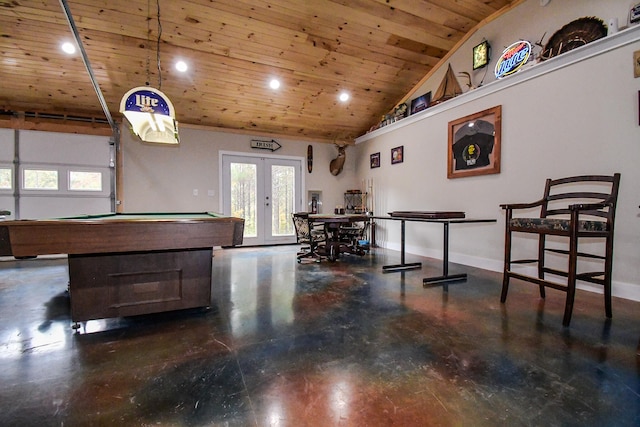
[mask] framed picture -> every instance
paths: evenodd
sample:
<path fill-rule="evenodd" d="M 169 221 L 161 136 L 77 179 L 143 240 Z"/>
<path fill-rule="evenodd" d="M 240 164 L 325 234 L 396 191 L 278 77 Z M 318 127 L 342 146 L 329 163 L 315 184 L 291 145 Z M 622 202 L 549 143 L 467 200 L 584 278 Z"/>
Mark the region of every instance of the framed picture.
<path fill-rule="evenodd" d="M 501 106 L 496 106 L 480 112 L 455 120 L 448 123 L 448 178 L 455 178 L 491 174 L 496 174 L 500 172 L 501 122 Z"/>
<path fill-rule="evenodd" d="M 489 42 L 485 40 L 473 48 L 473 70 L 481 68 L 487 65 L 490 59 L 490 47 Z"/>
<path fill-rule="evenodd" d="M 411 103 L 411 107 L 410 114 L 414 114 L 418 112 L 426 109 L 430 106 L 431 98 L 431 90 L 425 94 L 412 100 Z"/>
<path fill-rule="evenodd" d="M 392 148 L 391 151 L 391 164 L 403 163 L 403 146 L 398 146 L 400 147 Z"/>
<path fill-rule="evenodd" d="M 370 168 L 376 168 L 380 167 L 380 152 L 378 152 L 370 155 Z"/>

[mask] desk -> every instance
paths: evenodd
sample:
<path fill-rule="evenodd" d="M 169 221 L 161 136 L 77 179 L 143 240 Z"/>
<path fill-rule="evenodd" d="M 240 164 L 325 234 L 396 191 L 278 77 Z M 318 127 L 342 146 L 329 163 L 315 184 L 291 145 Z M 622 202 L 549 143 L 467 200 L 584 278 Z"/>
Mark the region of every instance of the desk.
<path fill-rule="evenodd" d="M 309 217 L 311 221 L 318 223 L 324 223 L 326 229 L 330 235 L 327 244 L 329 251 L 328 255 L 330 260 L 336 260 L 340 255 L 340 253 L 352 253 L 358 255 L 364 255 L 364 249 L 340 241 L 340 235 L 339 231 L 341 226 L 358 222 L 366 222 L 370 221 L 371 217 L 365 214 L 310 214 Z"/>
<path fill-rule="evenodd" d="M 485 223 L 496 222 L 496 219 L 477 219 L 455 218 L 439 218 L 435 217 L 431 218 L 405 217 L 401 216 L 376 216 L 372 218 L 379 220 L 392 220 L 401 222 L 401 264 L 383 266 L 383 272 L 388 272 L 406 270 L 410 269 L 421 268 L 422 262 L 410 263 L 405 263 L 405 221 L 419 222 L 438 223 L 442 224 L 444 228 L 443 239 L 443 274 L 440 276 L 425 278 L 423 280 L 423 286 L 467 280 L 467 274 L 461 274 L 451 275 L 448 273 L 449 255 L 449 228 L 450 224 L 468 223 Z"/>
<path fill-rule="evenodd" d="M 244 220 L 210 213 L 158 213 L 112 214 L 91 215 L 49 220 L 0 221 L 0 256 L 30 257 L 47 254 L 68 254 L 71 318 L 75 322 L 104 318 L 127 316 L 209 306 L 211 297 L 212 246 L 234 246 L 242 243 Z"/>

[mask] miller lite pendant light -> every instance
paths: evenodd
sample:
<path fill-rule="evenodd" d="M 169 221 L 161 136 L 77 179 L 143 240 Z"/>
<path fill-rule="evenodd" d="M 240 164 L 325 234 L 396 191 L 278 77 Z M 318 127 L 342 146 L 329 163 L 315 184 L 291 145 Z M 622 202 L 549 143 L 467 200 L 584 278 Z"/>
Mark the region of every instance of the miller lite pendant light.
<path fill-rule="evenodd" d="M 132 88 L 123 97 L 120 104 L 120 112 L 124 114 L 130 125 L 132 132 L 144 142 L 175 144 L 179 144 L 178 125 L 175 119 L 175 113 L 173 105 L 167 96 L 159 90 L 149 86 Z"/>
<path fill-rule="evenodd" d="M 178 124 L 175 118 L 175 111 L 172 103 L 166 95 L 158 89 L 149 86 L 149 58 L 147 58 L 147 86 L 136 87 L 125 93 L 120 103 L 120 111 L 129 122 L 131 131 L 144 142 L 170 144 L 179 144 Z M 160 89 L 162 82 L 162 77 L 160 65 L 160 45 L 162 30 L 160 19 L 160 9 L 159 0 L 157 0 L 157 21 L 158 25 L 157 48 L 156 52 L 157 56 L 158 76 Z M 149 37 L 150 31 L 148 18 L 147 23 L 147 44 L 149 44 Z M 148 3 L 148 14 L 150 16 Z"/>

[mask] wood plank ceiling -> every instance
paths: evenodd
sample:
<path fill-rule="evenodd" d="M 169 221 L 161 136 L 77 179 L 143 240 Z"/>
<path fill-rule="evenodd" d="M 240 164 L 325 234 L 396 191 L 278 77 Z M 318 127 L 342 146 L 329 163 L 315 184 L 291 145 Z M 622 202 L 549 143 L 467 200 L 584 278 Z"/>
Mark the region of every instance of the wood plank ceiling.
<path fill-rule="evenodd" d="M 156 0 L 68 0 L 68 5 L 109 110 L 116 120 L 122 119 L 118 111 L 121 98 L 130 88 L 148 83 L 164 92 L 174 103 L 177 119 L 181 125 L 197 125 L 234 131 L 304 140 L 349 142 L 363 134 L 389 112 L 471 31 L 482 21 L 509 8 L 515 0 L 159 0 L 159 27 Z M 61 42 L 74 40 L 59 0 L 9 0 L 0 2 L 0 108 L 6 115 L 18 112 L 105 118 L 80 54 L 69 56 L 60 51 Z M 185 74 L 175 71 L 174 61 L 183 59 L 190 68 Z M 278 78 L 282 84 L 278 91 L 267 86 L 271 78 Z M 352 96 L 348 102 L 342 104 L 337 97 L 344 90 Z M 157 64 L 159 46 L 160 74 Z"/>

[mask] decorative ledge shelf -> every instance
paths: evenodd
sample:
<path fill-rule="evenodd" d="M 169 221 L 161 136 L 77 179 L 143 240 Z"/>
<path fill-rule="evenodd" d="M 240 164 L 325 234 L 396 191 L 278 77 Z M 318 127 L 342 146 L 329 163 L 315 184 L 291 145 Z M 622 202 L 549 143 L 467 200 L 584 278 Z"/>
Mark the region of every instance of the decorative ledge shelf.
<path fill-rule="evenodd" d="M 602 38 L 553 58 L 530 66 L 515 74 L 506 78 L 488 83 L 482 86 L 464 93 L 454 98 L 398 121 L 356 138 L 356 144 L 361 143 L 395 130 L 460 106 L 496 92 L 501 91 L 544 75 L 617 49 L 640 40 L 640 25 L 636 25 L 606 37 Z"/>

